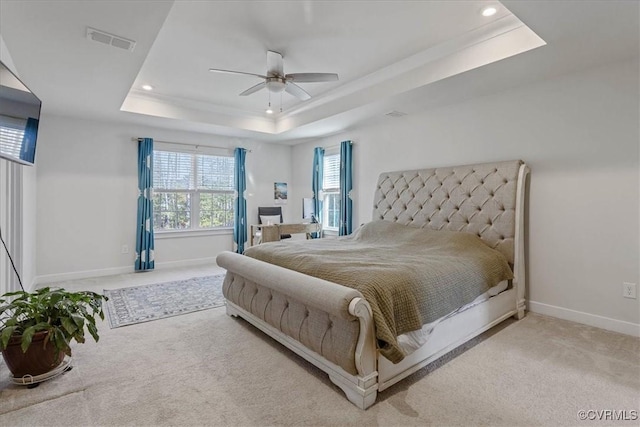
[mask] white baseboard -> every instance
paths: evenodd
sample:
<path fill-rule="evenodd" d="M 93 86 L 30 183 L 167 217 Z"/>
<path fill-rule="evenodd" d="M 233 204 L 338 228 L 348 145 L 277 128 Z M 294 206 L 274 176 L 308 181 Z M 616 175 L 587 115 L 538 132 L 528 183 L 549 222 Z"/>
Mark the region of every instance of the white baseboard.
<path fill-rule="evenodd" d="M 31 289 L 35 289 L 37 285 L 49 283 L 98 277 L 131 273 L 135 272 L 133 264 L 132 266 L 115 267 L 103 269 L 88 270 L 64 273 L 52 274 L 37 276 L 34 281 Z M 156 270 L 200 265 L 205 264 L 216 265 L 215 256 L 208 258 L 204 258 L 183 260 L 163 262 L 156 262 L 155 267 Z"/>
<path fill-rule="evenodd" d="M 212 265 L 216 265 L 216 257 L 210 257 L 206 258 L 191 259 L 183 260 L 155 263 L 156 269 L 176 268 L 181 267 L 194 266 L 206 264 Z"/>
<path fill-rule="evenodd" d="M 88 270 L 64 273 L 41 275 L 36 277 L 35 281 L 35 285 L 38 285 L 56 282 L 89 278 L 114 275 L 130 273 L 134 273 L 134 267 L 133 266 L 121 267 L 115 267 L 103 269 Z"/>
<path fill-rule="evenodd" d="M 637 337 L 640 337 L 640 324 L 619 320 L 574 310 L 533 301 L 528 301 L 528 307 L 531 312 L 545 315 L 588 325 Z"/>

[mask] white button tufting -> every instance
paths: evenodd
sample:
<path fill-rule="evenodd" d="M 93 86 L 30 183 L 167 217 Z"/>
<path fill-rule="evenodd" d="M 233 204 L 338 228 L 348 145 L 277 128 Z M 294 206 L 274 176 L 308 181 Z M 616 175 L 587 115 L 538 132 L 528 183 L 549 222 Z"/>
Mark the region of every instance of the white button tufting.
<path fill-rule="evenodd" d="M 458 224 L 465 230 L 480 231 L 479 236 L 491 246 L 514 237 L 514 220 L 512 215 L 503 215 L 505 211 L 515 212 L 515 192 L 512 184 L 517 181 L 520 161 L 487 164 L 386 173 L 380 175 L 373 202 L 374 210 L 372 217 L 386 220 L 412 224 L 419 227 L 442 228 L 444 224 Z M 513 261 L 513 246 L 499 244 L 498 249 L 507 256 L 508 260 Z M 487 218 L 492 218 L 500 229 L 500 234 L 486 231 L 494 228 L 492 222 L 487 223 Z M 464 218 L 451 216 L 462 213 Z M 445 217 L 450 219 L 445 223 Z"/>

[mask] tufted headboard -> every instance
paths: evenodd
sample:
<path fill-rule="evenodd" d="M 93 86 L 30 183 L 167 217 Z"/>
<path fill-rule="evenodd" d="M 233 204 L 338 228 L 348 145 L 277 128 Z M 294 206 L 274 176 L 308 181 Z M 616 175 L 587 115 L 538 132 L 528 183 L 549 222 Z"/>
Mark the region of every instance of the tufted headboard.
<path fill-rule="evenodd" d="M 524 181 L 529 170 L 521 160 L 503 162 L 384 173 L 380 175 L 374 197 L 373 220 L 386 220 L 408 225 L 474 233 L 490 246 L 504 254 L 511 265 L 518 256 L 514 243 L 516 236 L 522 232 L 516 224 L 517 220 L 522 221 Z"/>

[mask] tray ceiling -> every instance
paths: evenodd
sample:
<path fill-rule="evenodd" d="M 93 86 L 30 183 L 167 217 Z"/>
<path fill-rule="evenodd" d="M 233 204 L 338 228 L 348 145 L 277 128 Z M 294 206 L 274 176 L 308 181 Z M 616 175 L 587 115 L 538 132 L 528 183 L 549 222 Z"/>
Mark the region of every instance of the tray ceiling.
<path fill-rule="evenodd" d="M 42 99 L 44 112 L 122 122 L 290 144 L 344 130 L 371 120 L 394 120 L 389 112 L 409 113 L 499 91 L 519 84 L 610 61 L 638 57 L 638 2 L 615 1 L 574 2 L 470 1 L 241 1 L 67 1 L 31 2 L 4 0 L 0 4 L 0 30 L 20 78 Z M 209 67 L 265 74 L 267 49 L 283 54 L 285 73 L 324 72 L 340 74 L 339 82 L 299 83 L 313 98 L 303 102 L 286 93 L 270 95 L 276 115 L 264 114 L 270 97 L 266 89 L 242 98 L 239 93 L 261 81 L 251 76 L 210 73 Z M 136 43 L 132 51 L 87 39 L 87 27 Z M 490 4 L 498 9 L 492 17 L 482 17 L 481 10 Z M 154 91 L 141 90 L 144 84 L 153 85 Z"/>

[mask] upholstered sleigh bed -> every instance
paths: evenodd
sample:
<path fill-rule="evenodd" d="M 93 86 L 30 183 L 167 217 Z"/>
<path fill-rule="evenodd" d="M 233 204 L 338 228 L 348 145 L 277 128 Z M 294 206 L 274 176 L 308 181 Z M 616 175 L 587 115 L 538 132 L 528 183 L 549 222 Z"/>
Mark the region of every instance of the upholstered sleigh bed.
<path fill-rule="evenodd" d="M 344 391 L 348 399 L 358 407 L 365 409 L 374 403 L 378 392 L 387 388 L 453 349 L 511 316 L 524 317 L 525 302 L 524 215 L 526 181 L 530 169 L 520 160 L 504 162 L 386 173 L 380 175 L 375 192 L 372 222 L 385 221 L 427 230 L 446 230 L 477 235 L 481 241 L 503 255 L 512 271 L 512 279 L 500 283 L 495 288 L 505 289 L 496 295 L 455 310 L 431 323 L 427 342 L 393 363 L 382 353 L 377 337 L 372 306 L 358 290 L 250 257 L 229 252 L 219 254 L 217 264 L 228 270 L 222 287 L 229 315 L 243 318 L 327 373 L 332 381 Z"/>

